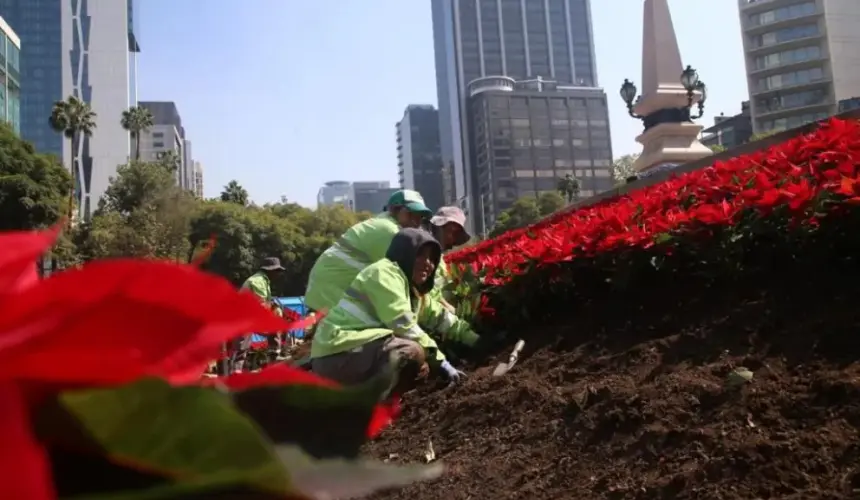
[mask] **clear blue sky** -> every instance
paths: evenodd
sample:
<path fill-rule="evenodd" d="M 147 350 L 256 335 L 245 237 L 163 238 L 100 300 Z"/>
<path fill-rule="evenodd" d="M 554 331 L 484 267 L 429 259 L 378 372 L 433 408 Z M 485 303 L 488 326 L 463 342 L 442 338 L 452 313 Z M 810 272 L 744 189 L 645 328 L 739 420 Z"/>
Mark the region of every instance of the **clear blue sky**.
<path fill-rule="evenodd" d="M 243 2 L 223 0 L 139 0 L 140 26 L 139 92 L 141 100 L 171 100 L 177 103 L 197 160 L 204 165 L 205 196 L 216 196 L 228 181 L 236 178 L 259 204 L 282 197 L 312 207 L 319 187 L 327 180 L 396 180 L 395 126 L 407 104 L 436 103 L 430 0 L 250 0 Z M 716 113 L 736 114 L 747 95 L 736 0 L 669 0 L 684 62 L 695 66 L 710 88 L 704 124 L 710 125 Z M 625 77 L 641 82 L 642 0 L 592 0 L 599 83 L 608 91 L 614 156 L 640 151 L 633 138 L 640 132 L 640 123 L 628 117 L 617 90 Z"/>

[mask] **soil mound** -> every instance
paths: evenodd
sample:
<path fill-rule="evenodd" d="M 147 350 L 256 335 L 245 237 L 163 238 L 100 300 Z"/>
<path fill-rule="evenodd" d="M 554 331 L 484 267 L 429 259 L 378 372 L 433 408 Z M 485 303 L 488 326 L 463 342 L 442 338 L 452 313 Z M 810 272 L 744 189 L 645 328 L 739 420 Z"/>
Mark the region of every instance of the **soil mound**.
<path fill-rule="evenodd" d="M 403 416 L 364 451 L 389 462 L 423 462 L 429 441 L 449 472 L 439 480 L 374 497 L 378 499 L 758 499 L 817 499 L 860 498 L 860 294 L 857 269 L 827 269 L 823 263 L 812 269 L 793 269 L 708 288 L 690 281 L 685 284 L 658 283 L 639 293 L 619 293 L 616 300 L 600 300 L 570 313 L 577 316 L 551 326 L 526 328 L 521 331 L 528 344 L 517 366 L 506 376 L 494 379 L 488 366 L 473 371 L 468 381 L 456 388 L 422 387 L 406 395 Z M 742 366 L 753 372 L 752 380 L 733 387 L 729 374 Z"/>

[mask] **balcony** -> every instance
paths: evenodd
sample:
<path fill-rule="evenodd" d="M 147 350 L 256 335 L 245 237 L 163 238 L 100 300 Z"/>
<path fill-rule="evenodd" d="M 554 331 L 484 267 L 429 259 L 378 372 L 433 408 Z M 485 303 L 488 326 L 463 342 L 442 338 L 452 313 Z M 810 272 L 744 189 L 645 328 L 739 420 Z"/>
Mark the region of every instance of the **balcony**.
<path fill-rule="evenodd" d="M 819 78 L 798 81 L 779 86 L 762 87 L 761 85 L 755 85 L 751 86 L 751 95 L 755 98 L 774 96 L 785 93 L 792 94 L 818 88 L 825 87 L 832 82 L 831 76 L 824 71 Z"/>
<path fill-rule="evenodd" d="M 751 43 L 745 46 L 745 48 L 749 57 L 755 57 L 762 54 L 774 52 L 780 52 L 795 49 L 821 41 L 824 37 L 824 33 L 820 31 L 812 35 L 799 37 L 797 38 L 779 41 L 773 43 L 761 45 L 752 45 Z"/>
<path fill-rule="evenodd" d="M 772 75 L 805 69 L 821 65 L 827 59 L 819 48 L 818 54 L 802 59 L 788 59 L 754 69 L 749 72 L 749 76 L 754 80 L 767 76 Z M 756 57 L 752 57 L 753 61 L 749 64 L 756 66 Z M 764 57 L 771 57 L 775 54 L 769 54 Z M 799 50 L 804 50 L 804 48 L 800 48 Z M 811 47 L 806 48 L 811 50 Z"/>
<path fill-rule="evenodd" d="M 784 0 L 738 0 L 741 12 L 745 15 L 771 10 L 782 3 L 785 3 Z"/>
<path fill-rule="evenodd" d="M 760 20 L 753 22 L 749 19 L 750 14 L 754 16 L 761 13 L 747 14 L 745 11 L 742 28 L 745 35 L 749 36 L 753 36 L 781 29 L 794 27 L 809 23 L 823 15 L 816 5 L 812 4 L 803 3 L 781 8 L 780 11 L 785 8 L 797 9 L 791 12 L 786 12 L 780 13 L 779 17 L 774 16 L 770 19 Z M 763 13 L 769 12 L 766 9 Z"/>
<path fill-rule="evenodd" d="M 779 102 L 779 98 L 774 99 L 769 105 L 763 106 L 757 103 L 755 120 L 759 121 L 764 120 L 773 120 L 782 117 L 791 115 L 813 113 L 820 110 L 834 107 L 834 101 L 830 96 L 826 96 L 819 99 L 810 99 L 799 103 L 783 104 Z"/>

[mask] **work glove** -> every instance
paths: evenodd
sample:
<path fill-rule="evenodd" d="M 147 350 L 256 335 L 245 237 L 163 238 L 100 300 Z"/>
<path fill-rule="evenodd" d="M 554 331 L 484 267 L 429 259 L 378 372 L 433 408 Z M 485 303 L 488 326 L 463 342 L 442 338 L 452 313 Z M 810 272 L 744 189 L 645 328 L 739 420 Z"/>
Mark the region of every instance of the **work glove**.
<path fill-rule="evenodd" d="M 441 363 L 441 368 L 445 373 L 449 381 L 453 383 L 459 383 L 462 379 L 466 377 L 465 372 L 459 370 L 452 365 L 449 361 L 446 360 Z"/>

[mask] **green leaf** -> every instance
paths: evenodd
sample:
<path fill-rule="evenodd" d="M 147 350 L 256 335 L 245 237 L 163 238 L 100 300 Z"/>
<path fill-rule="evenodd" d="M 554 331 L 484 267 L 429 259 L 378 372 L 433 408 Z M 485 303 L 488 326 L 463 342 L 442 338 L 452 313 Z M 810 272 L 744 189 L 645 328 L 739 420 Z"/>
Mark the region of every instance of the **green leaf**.
<path fill-rule="evenodd" d="M 320 499 L 359 498 L 386 489 L 401 487 L 420 481 L 432 480 L 441 476 L 444 471 L 443 465 L 439 462 L 428 465 L 419 465 L 397 466 L 372 461 L 320 460 L 311 460 L 298 449 L 294 447 L 278 447 L 278 453 L 290 471 L 291 480 L 296 491 L 310 498 Z"/>
<path fill-rule="evenodd" d="M 272 441 L 280 445 L 295 444 L 312 456 L 318 458 L 342 457 L 351 458 L 357 457 L 360 449 L 367 439 L 367 430 L 376 405 L 387 397 L 396 383 L 396 374 L 393 369 L 388 369 L 365 384 L 353 387 L 327 387 L 304 385 L 273 385 L 232 393 L 233 398 L 237 407 L 257 423 Z"/>
<path fill-rule="evenodd" d="M 70 479 L 64 483 L 58 480 L 61 497 L 66 489 L 78 493 L 108 493 L 95 475 L 105 471 L 105 466 L 85 457 L 106 457 L 114 467 L 125 467 L 141 476 L 129 476 L 127 482 L 146 487 L 175 483 L 186 486 L 216 488 L 246 486 L 258 491 L 282 495 L 289 492 L 289 477 L 270 444 L 251 421 L 234 408 L 228 396 L 210 388 L 190 387 L 174 388 L 160 380 L 148 379 L 116 389 L 85 390 L 63 393 L 37 414 L 36 431 L 51 450 L 67 450 L 80 455 L 91 466 L 72 471 L 66 469 L 78 464 L 67 459 L 59 471 L 55 460 L 55 476 Z M 129 489 L 120 483 L 118 492 Z M 94 489 L 86 490 L 86 484 L 92 484 Z"/>

